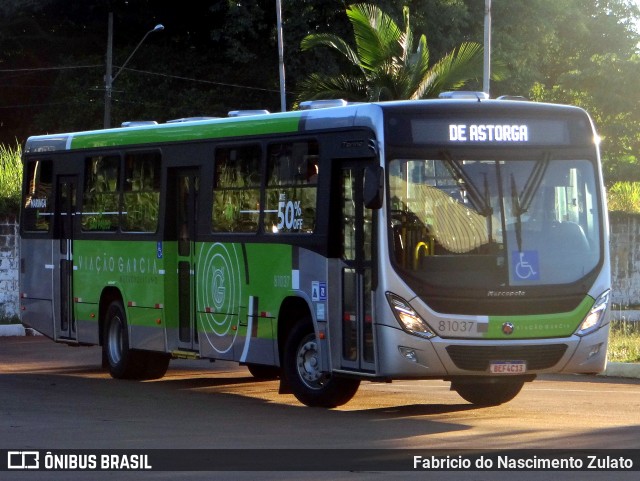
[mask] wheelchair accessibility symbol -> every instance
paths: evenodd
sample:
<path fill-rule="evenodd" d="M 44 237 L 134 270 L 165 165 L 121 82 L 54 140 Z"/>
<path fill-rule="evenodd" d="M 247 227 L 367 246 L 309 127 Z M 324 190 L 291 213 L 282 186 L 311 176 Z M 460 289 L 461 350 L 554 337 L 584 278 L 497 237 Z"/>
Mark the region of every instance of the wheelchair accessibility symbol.
<path fill-rule="evenodd" d="M 537 251 L 512 251 L 511 266 L 511 270 L 515 280 L 524 281 L 534 281 L 539 280 L 540 276 L 539 271 L 539 260 Z"/>

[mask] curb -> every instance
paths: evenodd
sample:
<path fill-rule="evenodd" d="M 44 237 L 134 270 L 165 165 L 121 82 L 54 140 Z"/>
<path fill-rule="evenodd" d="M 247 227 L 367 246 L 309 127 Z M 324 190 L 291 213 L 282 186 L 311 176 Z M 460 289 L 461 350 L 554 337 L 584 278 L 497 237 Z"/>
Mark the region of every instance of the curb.
<path fill-rule="evenodd" d="M 601 376 L 612 377 L 633 378 L 640 379 L 640 363 L 620 363 L 608 362 L 605 371 L 599 375 Z"/>
<path fill-rule="evenodd" d="M 0 325 L 0 337 L 32 336 L 42 335 L 35 330 L 31 328 L 26 328 L 20 324 L 8 324 L 6 325 Z"/>
<path fill-rule="evenodd" d="M 631 378 L 640 379 L 640 363 L 622 363 L 608 362 L 605 371 L 598 376 L 609 377 Z M 0 325 L 0 337 L 31 336 L 42 335 L 31 328 L 26 328 L 20 324 L 10 324 L 8 325 Z"/>

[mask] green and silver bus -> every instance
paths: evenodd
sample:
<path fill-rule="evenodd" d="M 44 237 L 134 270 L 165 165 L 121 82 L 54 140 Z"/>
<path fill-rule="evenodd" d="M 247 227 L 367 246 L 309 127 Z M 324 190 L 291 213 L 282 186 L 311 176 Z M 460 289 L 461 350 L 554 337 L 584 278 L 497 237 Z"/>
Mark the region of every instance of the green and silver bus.
<path fill-rule="evenodd" d="M 309 103 L 300 111 L 191 120 L 29 138 L 24 149 L 24 180 L 21 219 L 20 293 L 22 322 L 59 343 L 102 346 L 103 361 L 114 378 L 152 379 L 164 376 L 171 358 L 197 358 L 235 361 L 247 366 L 256 378 L 280 378 L 281 392 L 291 392 L 305 405 L 335 407 L 352 399 L 362 380 L 444 379 L 466 400 L 477 405 L 495 405 L 512 400 L 527 382 L 544 373 L 597 373 L 606 363 L 610 282 L 607 215 L 597 137 L 589 116 L 580 108 L 511 100 L 435 100 L 332 105 Z"/>

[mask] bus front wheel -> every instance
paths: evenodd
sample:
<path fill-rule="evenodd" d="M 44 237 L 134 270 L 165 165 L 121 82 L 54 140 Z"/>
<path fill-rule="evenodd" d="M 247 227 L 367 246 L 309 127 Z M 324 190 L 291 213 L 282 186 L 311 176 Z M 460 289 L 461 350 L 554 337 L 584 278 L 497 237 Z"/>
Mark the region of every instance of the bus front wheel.
<path fill-rule="evenodd" d="M 301 322 L 293 327 L 286 342 L 284 354 L 284 370 L 291 390 L 297 399 L 307 406 L 331 408 L 345 404 L 354 396 L 360 384 L 360 380 L 356 379 L 337 377 L 325 372 L 320 371 L 316 336 L 311 322 Z"/>
<path fill-rule="evenodd" d="M 475 405 L 482 406 L 496 406 L 511 401 L 521 390 L 525 381 L 517 378 L 507 379 L 502 379 L 486 378 L 488 379 L 474 381 L 466 380 L 459 381 L 453 380 L 451 383 L 451 390 L 455 391 L 465 400 Z"/>

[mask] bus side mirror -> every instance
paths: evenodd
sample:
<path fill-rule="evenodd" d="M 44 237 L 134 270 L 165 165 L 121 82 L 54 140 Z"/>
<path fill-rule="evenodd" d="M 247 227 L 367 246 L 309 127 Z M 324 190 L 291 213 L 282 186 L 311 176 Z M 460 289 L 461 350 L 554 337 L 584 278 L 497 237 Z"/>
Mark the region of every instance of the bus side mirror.
<path fill-rule="evenodd" d="M 373 165 L 366 168 L 364 174 L 364 187 L 363 198 L 365 207 L 369 209 L 379 209 L 382 207 L 384 195 L 384 170 L 381 166 Z"/>

